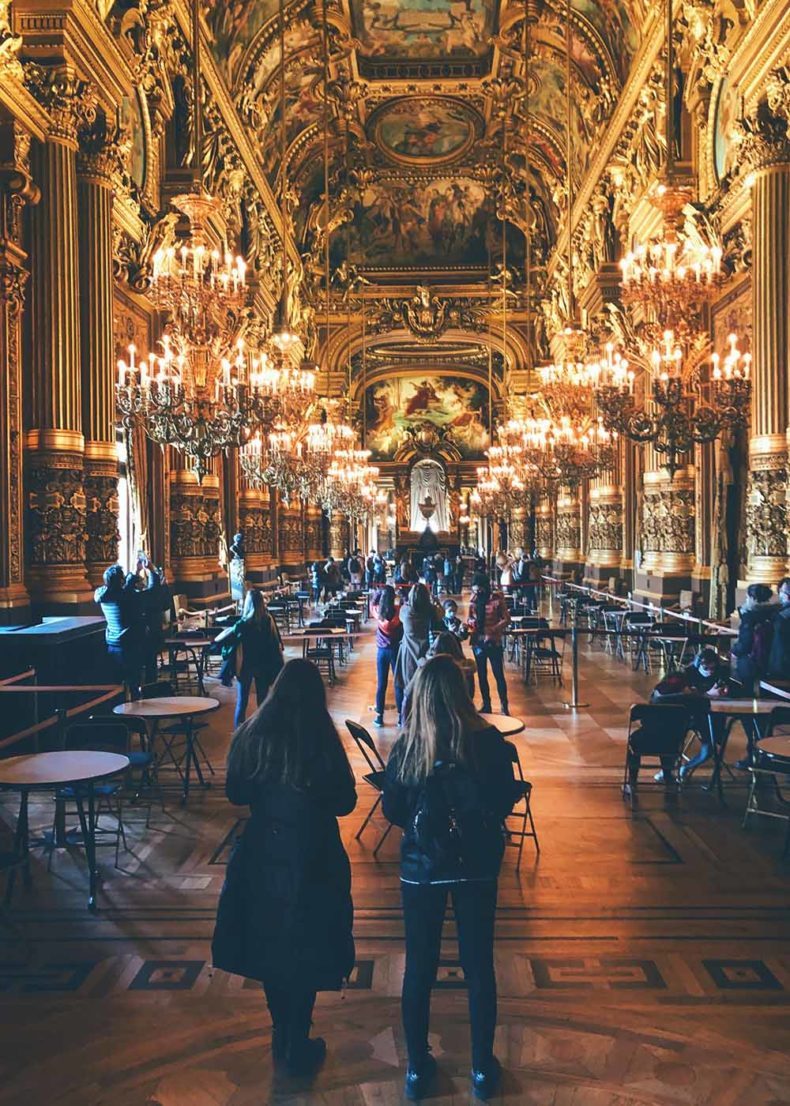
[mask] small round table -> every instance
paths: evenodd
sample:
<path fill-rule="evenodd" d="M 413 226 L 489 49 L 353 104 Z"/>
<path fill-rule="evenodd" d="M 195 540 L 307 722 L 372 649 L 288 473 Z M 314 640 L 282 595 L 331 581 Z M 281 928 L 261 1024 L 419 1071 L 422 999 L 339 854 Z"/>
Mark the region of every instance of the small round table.
<path fill-rule="evenodd" d="M 74 750 L 23 755 L 0 761 L 0 788 L 20 791 L 20 808 L 15 835 L 15 852 L 23 857 L 27 883 L 30 879 L 28 854 L 29 848 L 28 799 L 30 791 L 58 789 L 67 786 L 73 787 L 89 872 L 89 888 L 88 909 L 96 910 L 96 887 L 98 875 L 96 864 L 94 791 L 95 783 L 124 771 L 129 767 L 129 757 L 111 752 Z M 87 814 L 85 808 L 87 798 Z"/>
<path fill-rule="evenodd" d="M 514 716 L 493 714 L 481 714 L 480 717 L 490 726 L 497 729 L 499 733 L 506 737 L 515 735 L 524 731 L 526 727 L 523 719 Z"/>
<path fill-rule="evenodd" d="M 709 786 L 711 790 L 716 786 L 720 800 L 724 800 L 721 784 L 721 774 L 730 730 L 725 730 L 725 737 L 719 747 L 716 742 L 713 731 L 712 722 L 712 715 L 722 715 L 740 720 L 746 732 L 749 758 L 753 757 L 756 743 L 761 739 L 760 719 L 768 716 L 781 704 L 776 700 L 757 699 L 751 698 L 735 699 L 724 696 L 710 699 L 711 731 L 711 738 L 714 755 L 714 768 Z"/>
<path fill-rule="evenodd" d="M 201 696 L 205 695 L 204 678 L 208 651 L 214 643 L 213 638 L 203 637 L 169 637 L 164 640 L 164 646 L 168 649 L 170 669 L 175 681 L 176 664 L 178 653 L 184 653 L 187 660 L 187 677 L 189 677 L 188 666 L 190 655 L 195 665 L 198 689 Z"/>
<path fill-rule="evenodd" d="M 154 735 L 157 723 L 165 719 L 183 719 L 185 726 L 186 750 L 183 769 L 182 805 L 188 801 L 190 786 L 191 768 L 193 764 L 201 787 L 211 786 L 204 778 L 199 761 L 195 754 L 195 742 L 193 721 L 195 717 L 213 712 L 220 707 L 220 701 L 210 697 L 182 696 L 165 697 L 137 700 L 117 705 L 113 710 L 114 714 L 129 718 L 137 718 L 154 724 Z"/>

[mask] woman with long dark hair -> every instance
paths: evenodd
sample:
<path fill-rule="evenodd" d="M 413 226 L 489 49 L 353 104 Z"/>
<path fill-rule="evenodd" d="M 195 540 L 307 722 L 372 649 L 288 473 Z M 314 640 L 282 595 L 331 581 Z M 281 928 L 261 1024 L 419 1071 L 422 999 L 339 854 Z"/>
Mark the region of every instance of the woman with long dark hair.
<path fill-rule="evenodd" d="M 491 696 L 488 677 L 488 664 L 490 663 L 500 699 L 501 711 L 505 716 L 509 713 L 507 684 L 504 672 L 504 657 L 503 636 L 511 618 L 502 593 L 498 590 L 492 592 L 488 576 L 484 573 L 476 573 L 473 582 L 468 621 L 482 699 L 482 713 L 491 713 Z"/>
<path fill-rule="evenodd" d="M 374 612 L 376 620 L 377 670 L 377 686 L 374 725 L 383 726 L 387 687 L 390 669 L 394 672 L 403 630 L 397 609 L 395 589 L 389 584 L 380 589 L 374 602 Z M 402 707 L 403 690 L 396 685 L 395 690 L 396 707 L 400 719 Z"/>
<path fill-rule="evenodd" d="M 223 643 L 223 654 L 235 652 L 235 671 L 237 679 L 237 700 L 233 725 L 238 728 L 245 719 L 251 686 L 255 683 L 257 706 L 262 705 L 272 683 L 283 666 L 283 656 L 282 645 L 276 624 L 266 608 L 265 599 L 260 589 L 254 588 L 247 592 L 241 617 L 230 630 L 218 636 L 217 640 Z"/>
<path fill-rule="evenodd" d="M 213 944 L 214 964 L 223 970 L 262 982 L 273 1023 L 272 1050 L 275 1063 L 295 1075 L 312 1073 L 322 1064 L 327 1049 L 323 1039 L 309 1037 L 316 991 L 339 990 L 354 966 L 353 919 L 349 864 L 339 833 L 337 818 L 349 814 L 356 805 L 355 781 L 338 734 L 327 710 L 324 685 L 316 665 L 299 658 L 286 663 L 263 705 L 234 735 L 228 755 L 226 793 L 232 804 L 251 806 L 251 816 L 233 849 L 219 905 Z"/>
<path fill-rule="evenodd" d="M 417 583 L 411 588 L 407 602 L 401 606 L 400 618 L 403 628 L 403 635 L 394 670 L 394 679 L 396 694 L 400 693 L 401 699 L 416 671 L 419 661 L 427 654 L 429 645 L 429 632 L 436 615 L 428 588 L 424 583 Z M 399 710 L 399 725 L 404 720 Z"/>
<path fill-rule="evenodd" d="M 510 753 L 502 736 L 480 718 L 469 697 L 461 668 L 449 654 L 429 658 L 415 676 L 411 712 L 387 765 L 382 809 L 389 820 L 403 829 L 400 872 L 406 939 L 406 964 L 402 996 L 402 1012 L 408 1055 L 406 1097 L 419 1099 L 428 1092 L 437 1068 L 428 1046 L 430 999 L 440 957 L 441 936 L 448 893 L 452 898 L 463 970 L 467 982 L 472 1043 L 472 1089 L 478 1098 L 488 1098 L 499 1081 L 500 1067 L 493 1053 L 497 1006 L 493 951 L 498 874 L 504 849 L 503 822 L 518 797 Z"/>

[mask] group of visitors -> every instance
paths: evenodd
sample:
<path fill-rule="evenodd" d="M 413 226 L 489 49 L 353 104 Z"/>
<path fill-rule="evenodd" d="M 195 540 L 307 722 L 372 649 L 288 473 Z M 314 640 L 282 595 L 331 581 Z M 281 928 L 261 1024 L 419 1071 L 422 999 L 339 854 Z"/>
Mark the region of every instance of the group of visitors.
<path fill-rule="evenodd" d="M 485 572 L 474 575 L 467 622 L 460 620 L 456 601 L 447 598 L 441 608 L 432 596 L 427 583 L 419 582 L 412 585 L 406 598 L 401 600 L 393 586 L 387 584 L 374 595 L 371 606 L 376 623 L 377 665 L 377 686 L 374 725 L 384 726 L 384 710 L 389 677 L 392 671 L 399 727 L 405 722 L 410 685 L 418 669 L 428 656 L 431 634 L 437 635 L 430 649 L 432 655 L 452 649 L 452 654 L 463 660 L 462 642 L 468 639 L 471 645 L 482 699 L 482 714 L 492 710 L 488 668 L 493 674 L 503 715 L 509 713 L 507 685 L 504 670 L 503 636 L 511 618 L 502 592 L 492 588 Z M 474 678 L 470 686 L 474 694 Z"/>
<path fill-rule="evenodd" d="M 386 563 L 379 552 L 371 552 L 366 558 L 359 549 L 346 552 L 340 562 L 330 555 L 325 562 L 315 561 L 309 566 L 309 571 L 312 599 L 315 604 L 325 600 L 330 600 L 346 587 L 352 590 L 359 590 L 364 586 L 369 588 L 386 583 L 387 575 Z"/>
<path fill-rule="evenodd" d="M 103 585 L 96 589 L 94 599 L 100 606 L 106 622 L 105 635 L 108 657 L 119 680 L 128 686 L 133 697 L 139 697 L 143 677 L 149 682 L 155 680 L 158 655 L 164 638 L 163 623 L 167 621 L 172 599 L 163 569 L 154 566 L 145 553 L 139 552 L 134 570 L 127 573 L 120 564 L 112 565 L 104 572 Z"/>
<path fill-rule="evenodd" d="M 277 677 L 264 704 L 234 734 L 228 758 L 226 793 L 233 803 L 250 806 L 251 815 L 233 848 L 220 901 L 213 943 L 214 965 L 262 983 L 273 1024 L 272 1053 L 275 1066 L 294 1076 L 310 1076 L 322 1065 L 327 1051 L 324 1039 L 310 1036 L 313 1009 L 318 991 L 338 990 L 351 974 L 355 958 L 350 867 L 336 819 L 352 812 L 357 801 L 353 775 L 328 709 L 323 682 L 314 664 L 302 659 L 289 661 Z M 493 1052 L 497 1005 L 493 949 L 498 876 L 505 845 L 503 823 L 519 795 L 508 748 L 498 731 L 481 719 L 470 698 L 464 672 L 452 655 L 426 657 L 421 645 L 395 657 L 396 670 L 409 676 L 410 706 L 404 728 L 389 757 L 383 791 L 384 816 L 403 829 L 400 872 L 406 952 L 402 1013 L 408 1058 L 405 1086 L 406 1098 L 418 1100 L 431 1091 L 437 1070 L 429 1045 L 430 998 L 439 963 L 442 930 L 448 896 L 452 899 L 468 993 L 472 1046 L 471 1090 L 480 1100 L 489 1098 L 499 1083 L 501 1067 Z M 399 616 L 391 587 L 379 599 L 377 634 L 379 652 L 391 649 L 399 626 L 418 643 L 434 612 L 427 588 L 419 583 Z M 456 637 L 445 630 L 442 636 L 459 648 Z"/>
<path fill-rule="evenodd" d="M 450 551 L 444 552 L 425 553 L 420 564 L 419 571 L 413 562 L 406 556 L 396 565 L 393 578 L 397 587 L 406 588 L 419 582 L 424 583 L 435 600 L 442 595 L 461 595 L 463 588 L 466 568 L 464 559 L 459 552 L 454 556 Z"/>
<path fill-rule="evenodd" d="M 499 584 L 505 593 L 514 595 L 534 609 L 537 605 L 538 591 L 545 562 L 537 555 L 529 557 L 523 549 L 519 549 L 515 555 L 505 551 L 499 551 L 494 559 Z"/>

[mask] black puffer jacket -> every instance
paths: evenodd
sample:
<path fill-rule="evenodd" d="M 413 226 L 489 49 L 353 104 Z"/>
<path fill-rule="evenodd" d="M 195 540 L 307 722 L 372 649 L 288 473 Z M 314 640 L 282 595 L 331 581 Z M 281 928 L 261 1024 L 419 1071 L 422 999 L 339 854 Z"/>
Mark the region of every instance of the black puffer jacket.
<path fill-rule="evenodd" d="M 510 812 L 519 795 L 518 783 L 514 778 L 510 752 L 504 739 L 495 728 L 490 727 L 471 735 L 471 762 L 459 770 L 469 776 L 469 792 L 474 791 L 479 801 L 482 832 L 491 836 L 491 846 L 474 871 L 452 867 L 438 868 L 418 844 L 413 821 L 422 801 L 425 786 L 403 784 L 398 777 L 403 745 L 403 738 L 394 746 L 387 765 L 382 807 L 385 818 L 404 829 L 401 847 L 400 877 L 402 882 L 420 884 L 452 883 L 470 880 L 492 880 L 498 877 L 503 851 L 501 824 Z"/>
<path fill-rule="evenodd" d="M 225 790 L 232 803 L 251 806 L 251 816 L 233 849 L 219 905 L 212 949 L 214 964 L 223 970 L 258 980 L 311 990 L 338 990 L 351 972 L 355 959 L 350 867 L 339 833 L 337 817 L 349 814 L 357 804 L 354 781 L 345 757 L 339 754 L 333 770 L 317 772 L 315 781 L 304 790 L 278 784 L 255 785 L 229 776 Z"/>

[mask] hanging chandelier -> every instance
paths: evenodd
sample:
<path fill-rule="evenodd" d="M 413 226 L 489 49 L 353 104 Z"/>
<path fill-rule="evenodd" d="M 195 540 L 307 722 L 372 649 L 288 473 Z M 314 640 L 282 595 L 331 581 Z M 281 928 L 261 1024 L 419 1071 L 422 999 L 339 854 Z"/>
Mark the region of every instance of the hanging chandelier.
<path fill-rule="evenodd" d="M 508 421 L 503 432 L 509 441 L 520 443 L 523 462 L 534 483 L 541 482 L 551 490 L 560 485 L 577 486 L 582 480 L 591 478 L 614 464 L 616 457 L 616 437 L 604 424 L 602 417 L 589 418 L 579 425 L 566 415 L 556 419 L 531 417 Z"/>
<path fill-rule="evenodd" d="M 640 307 L 643 316 L 642 329 L 648 347 L 661 345 L 663 332 L 672 330 L 677 343 L 688 349 L 704 339 L 703 312 L 712 292 L 724 281 L 721 244 L 715 241 L 704 242 L 698 235 L 693 239 L 680 229 L 684 210 L 690 199 L 690 192 L 676 179 L 675 164 L 676 133 L 674 111 L 675 89 L 675 59 L 673 32 L 674 21 L 672 0 L 667 0 L 666 12 L 665 127 L 666 158 L 663 180 L 654 187 L 649 199 L 662 214 L 663 232 L 646 244 L 640 244 L 621 261 L 623 302 Z"/>
<path fill-rule="evenodd" d="M 698 379 L 694 376 L 687 380 L 683 376 L 683 353 L 672 331 L 665 331 L 661 346 L 651 352 L 651 405 L 639 406 L 634 397 L 634 375 L 626 361 L 613 357 L 611 347 L 607 347 L 608 359 L 598 365 L 597 401 L 607 428 L 639 444 L 652 443 L 671 478 L 681 466 L 680 458 L 691 451 L 695 444 L 711 443 L 726 430 L 734 430 L 748 425 L 751 391 L 750 368 L 752 355 L 739 351 L 737 335 L 729 334 L 728 349 L 723 358 L 714 353 L 711 358 L 710 399 L 705 399 Z"/>

